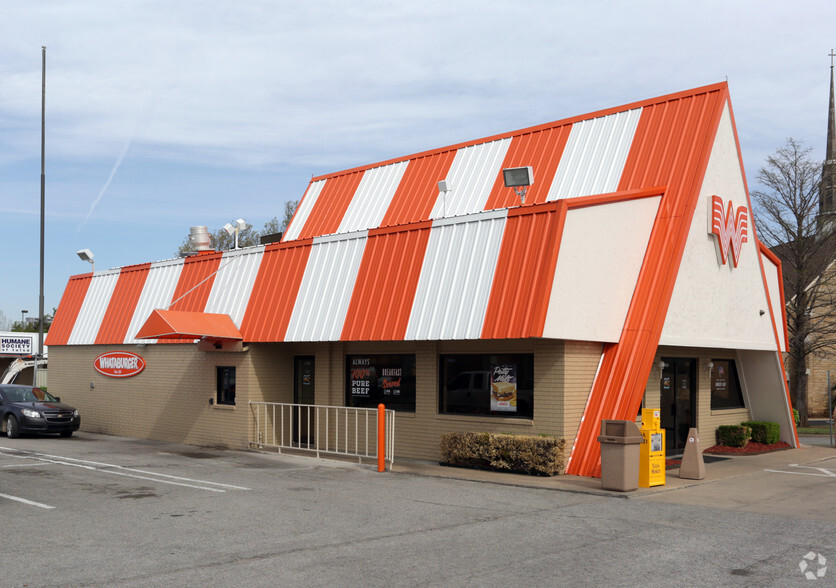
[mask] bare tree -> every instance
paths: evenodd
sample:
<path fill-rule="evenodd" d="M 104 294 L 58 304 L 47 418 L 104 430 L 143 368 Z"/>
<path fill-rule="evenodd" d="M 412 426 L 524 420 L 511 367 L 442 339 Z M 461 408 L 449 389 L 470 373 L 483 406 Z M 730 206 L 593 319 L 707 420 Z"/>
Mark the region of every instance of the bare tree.
<path fill-rule="evenodd" d="M 284 217 L 279 228 L 279 232 L 285 232 L 293 217 L 300 202 L 300 200 L 290 200 L 285 202 L 285 208 Z"/>
<path fill-rule="evenodd" d="M 812 354 L 826 354 L 836 350 L 836 322 L 834 315 L 836 299 L 836 237 L 829 224 L 821 222 L 819 203 L 822 166 L 811 158 L 811 149 L 801 141 L 790 138 L 767 159 L 766 165 L 759 170 L 756 180 L 765 190 L 751 192 L 759 237 L 782 260 L 789 340 L 788 361 L 790 392 L 794 407 L 798 410 L 802 426 L 807 425 L 808 360 Z"/>

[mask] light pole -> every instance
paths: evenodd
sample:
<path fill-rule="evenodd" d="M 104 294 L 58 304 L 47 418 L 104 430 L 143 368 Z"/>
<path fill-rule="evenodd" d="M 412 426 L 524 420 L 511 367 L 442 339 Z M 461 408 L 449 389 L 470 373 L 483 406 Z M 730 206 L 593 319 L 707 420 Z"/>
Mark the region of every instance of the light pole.
<path fill-rule="evenodd" d="M 21 310 L 21 324 L 22 328 L 25 328 L 25 314 L 29 313 L 29 311 L 27 310 Z"/>

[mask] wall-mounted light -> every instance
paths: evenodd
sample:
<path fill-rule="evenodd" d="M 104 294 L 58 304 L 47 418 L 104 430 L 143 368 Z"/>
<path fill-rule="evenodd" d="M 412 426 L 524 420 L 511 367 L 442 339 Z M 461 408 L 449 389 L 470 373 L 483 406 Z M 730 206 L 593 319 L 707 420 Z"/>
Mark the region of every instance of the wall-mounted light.
<path fill-rule="evenodd" d="M 759 310 L 759 315 L 762 316 L 764 315 L 766 311 L 762 309 Z"/>
<path fill-rule="evenodd" d="M 90 249 L 83 249 L 76 252 L 78 256 L 82 261 L 86 261 L 91 263 L 93 273 L 95 270 L 94 259 L 94 255 Z"/>
<path fill-rule="evenodd" d="M 502 169 L 505 187 L 513 187 L 516 193 L 521 199 L 521 204 L 525 204 L 525 196 L 527 189 L 534 181 L 533 174 L 533 168 L 530 166 L 523 166 L 525 167 L 507 168 Z"/>
<path fill-rule="evenodd" d="M 709 361 L 707 364 L 707 367 L 709 371 L 713 370 L 714 366 L 714 365 L 713 361 Z"/>
<path fill-rule="evenodd" d="M 450 180 L 446 179 L 438 182 L 438 189 L 442 196 L 442 218 L 446 217 L 446 201 L 447 193 L 452 190 L 452 185 Z"/>
<path fill-rule="evenodd" d="M 658 364 L 657 365 L 660 370 L 662 370 L 668 367 L 670 365 L 662 360 L 659 360 Z"/>

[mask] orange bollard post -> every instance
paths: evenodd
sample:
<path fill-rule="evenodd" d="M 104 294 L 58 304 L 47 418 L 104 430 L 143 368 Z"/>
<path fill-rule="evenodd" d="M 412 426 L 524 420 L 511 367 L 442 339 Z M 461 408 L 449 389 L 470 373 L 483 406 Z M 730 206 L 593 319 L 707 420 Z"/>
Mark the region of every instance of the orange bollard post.
<path fill-rule="evenodd" d="M 378 472 L 383 472 L 385 469 L 385 404 L 379 404 L 378 407 Z"/>

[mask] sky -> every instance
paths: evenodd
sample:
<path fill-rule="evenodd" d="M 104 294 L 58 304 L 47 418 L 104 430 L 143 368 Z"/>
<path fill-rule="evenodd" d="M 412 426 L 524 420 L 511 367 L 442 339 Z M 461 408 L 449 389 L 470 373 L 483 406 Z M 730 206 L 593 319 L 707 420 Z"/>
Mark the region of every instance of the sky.
<path fill-rule="evenodd" d="M 44 312 L 57 307 L 69 277 L 92 269 L 75 252 L 87 248 L 95 254 L 95 270 L 173 258 L 192 225 L 206 225 L 212 231 L 240 217 L 259 228 L 304 194 L 311 177 L 727 80 L 750 189 L 757 189 L 756 174 L 766 158 L 790 136 L 811 146 L 816 161 L 824 158 L 832 47 L 836 47 L 836 1 L 818 1 L 598 2 L 467 0 L 382 1 L 190 0 L 41 0 L 5 3 L 0 21 L 0 207 L 5 255 L 0 256 L 0 323 L 39 314 L 42 46 L 46 47 Z"/>

